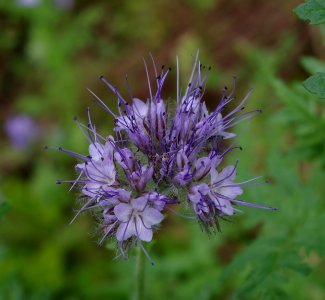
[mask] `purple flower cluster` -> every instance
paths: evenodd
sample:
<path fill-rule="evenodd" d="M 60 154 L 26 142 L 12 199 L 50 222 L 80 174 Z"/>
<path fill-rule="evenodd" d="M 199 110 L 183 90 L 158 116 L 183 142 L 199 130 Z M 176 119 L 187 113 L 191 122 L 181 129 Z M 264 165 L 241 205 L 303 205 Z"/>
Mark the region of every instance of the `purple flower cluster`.
<path fill-rule="evenodd" d="M 235 183 L 236 166 L 221 166 L 225 156 L 238 147 L 226 146 L 225 140 L 233 138 L 235 134 L 229 131 L 235 124 L 258 113 L 258 111 L 245 112 L 243 106 L 248 98 L 249 92 L 232 111 L 228 111 L 228 104 L 234 100 L 235 85 L 230 94 L 225 87 L 215 110 L 209 112 L 203 99 L 208 71 L 196 58 L 190 79 L 184 93 L 180 93 L 178 63 L 177 61 L 177 101 L 167 103 L 162 97 L 163 85 L 171 69 L 162 68 L 159 75 L 154 61 L 153 65 L 157 86 L 154 92 L 151 85 L 148 67 L 145 63 L 149 92 L 149 98 L 145 101 L 135 98 L 130 91 L 131 103 L 127 102 L 116 89 L 103 77 L 99 78 L 114 93 L 118 102 L 118 113 L 113 113 L 95 94 L 91 92 L 96 102 L 115 118 L 115 137 L 100 135 L 91 121 L 88 109 L 88 125 L 84 126 L 76 120 L 90 144 L 88 155 L 83 155 L 61 148 L 59 150 L 72 154 L 82 161 L 75 166 L 80 175 L 71 182 L 72 186 L 80 189 L 85 202 L 77 214 L 90 209 L 98 213 L 100 221 L 101 241 L 111 237 L 118 242 L 122 255 L 135 243 L 139 243 L 145 252 L 142 241 L 148 242 L 152 240 L 153 232 L 162 222 L 166 210 L 174 211 L 175 206 L 183 204 L 192 212 L 188 215 L 197 219 L 205 230 L 209 232 L 219 228 L 219 219 L 235 214 L 237 204 L 269 209 L 270 207 L 255 205 L 235 198 L 243 193 L 243 188 L 246 183 Z"/>

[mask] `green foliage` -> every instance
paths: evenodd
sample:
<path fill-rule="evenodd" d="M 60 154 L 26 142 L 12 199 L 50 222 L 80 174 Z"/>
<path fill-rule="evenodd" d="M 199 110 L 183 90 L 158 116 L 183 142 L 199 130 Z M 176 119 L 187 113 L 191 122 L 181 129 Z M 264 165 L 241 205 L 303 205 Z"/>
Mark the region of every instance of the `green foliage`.
<path fill-rule="evenodd" d="M 325 23 L 325 0 L 308 0 L 304 3 L 299 5 L 294 11 L 300 19 L 305 20 L 310 20 L 310 24 L 320 24 Z M 308 91 L 319 96 L 319 97 L 324 98 L 325 96 L 325 72 L 318 72 L 305 80 L 303 84 Z M 320 66 L 324 66 L 324 62 L 320 62 Z M 313 65 L 313 61 L 308 61 Z M 309 64 L 307 59 L 306 64 Z M 323 33 L 324 36 L 324 32 Z"/>
<path fill-rule="evenodd" d="M 0 203 L 0 219 L 8 212 L 10 208 L 10 204 L 8 202 L 2 201 Z"/>
<path fill-rule="evenodd" d="M 265 94 L 268 94 L 271 99 L 278 99 L 285 105 L 277 115 L 276 118 L 284 127 L 287 137 L 291 139 L 290 155 L 298 159 L 316 160 L 325 168 L 325 146 L 324 142 L 325 122 L 325 112 L 317 96 L 310 93 L 298 82 L 294 81 L 290 83 L 286 83 L 277 77 L 278 70 L 285 61 L 285 57 L 286 49 L 278 49 L 277 53 L 273 53 L 249 46 L 245 51 L 245 56 L 249 62 L 248 71 L 251 65 L 254 70 L 250 72 L 252 77 L 256 76 L 257 89 L 261 89 L 262 84 L 265 86 L 264 94 L 261 90 L 261 99 L 265 98 Z M 320 61 L 314 58 L 309 57 L 305 57 L 301 60 L 303 65 L 308 72 L 322 71 L 324 67 Z M 262 109 L 268 111 L 274 103 L 267 101 Z M 291 131 L 287 131 L 289 126 Z"/>
<path fill-rule="evenodd" d="M 297 127 L 296 134 L 298 138 L 298 145 L 299 153 L 308 158 L 320 158 L 322 165 L 325 166 L 325 161 L 324 157 L 325 149 L 324 139 L 325 119 L 325 115 L 324 108 L 318 105 L 316 97 L 309 97 L 302 92 L 299 92 L 299 87 L 295 86 L 287 87 L 277 80 L 273 80 L 281 99 L 286 102 L 288 106 L 293 112 L 292 117 Z M 325 63 L 313 57 L 303 57 L 302 64 L 308 72 L 315 73 L 303 82 L 303 86 L 311 93 L 316 95 L 321 98 L 325 98 Z M 309 0 L 299 6 L 294 10 L 299 17 L 304 20 L 309 19 L 311 24 L 320 24 L 325 22 L 325 1 Z"/>
<path fill-rule="evenodd" d="M 320 160 L 321 164 L 325 167 L 325 146 L 324 142 L 325 122 L 325 115 L 323 110 L 319 106 L 317 100 L 314 96 L 308 93 L 297 83 L 288 86 L 278 79 L 273 79 L 272 84 L 278 96 L 286 105 L 286 109 L 281 114 L 283 121 L 295 127 L 294 134 L 296 138 L 296 147 L 294 154 L 301 159 L 315 159 Z"/>
<path fill-rule="evenodd" d="M 293 10 L 298 16 L 300 19 L 305 20 L 309 20 L 311 24 L 320 24 L 325 22 L 325 4 L 324 0 L 306 0 L 305 3 L 301 4 Z"/>
<path fill-rule="evenodd" d="M 314 94 L 317 94 L 319 97 L 324 98 L 325 98 L 325 73 L 316 73 L 316 74 L 311 76 L 306 80 L 305 80 L 303 84 L 307 90 Z"/>
<path fill-rule="evenodd" d="M 289 165 L 284 165 L 285 170 L 272 174 L 281 185 L 273 185 L 266 197 L 272 197 L 271 195 L 281 195 L 286 202 L 278 203 L 279 211 L 276 216 L 267 216 L 263 231 L 263 235 L 238 254 L 231 264 L 226 269 L 222 276 L 223 284 L 229 284 L 238 278 L 238 288 L 234 290 L 233 299 L 278 299 L 279 295 L 282 295 L 280 299 L 294 299 L 287 293 L 286 288 L 292 278 L 296 276 L 309 276 L 313 269 L 309 263 L 310 255 L 314 250 L 320 258 L 325 255 L 325 238 L 323 234 L 319 232 L 318 225 L 325 221 L 325 215 L 320 195 L 314 191 L 312 185 L 307 186 L 296 192 L 292 189 L 299 184 L 299 179 L 296 177 L 295 172 Z M 269 162 L 278 166 L 283 159 L 273 157 Z M 281 226 L 275 226 L 270 218 L 274 218 Z M 294 206 L 294 212 L 288 212 L 287 209 L 293 209 Z M 303 294 L 300 298 L 304 299 Z M 318 177 L 319 173 L 314 177 Z M 313 206 L 312 210 L 309 208 Z"/>
<path fill-rule="evenodd" d="M 136 97 L 147 98 L 146 79 L 135 66 L 140 64 L 141 56 L 152 50 L 160 63 L 171 63 L 177 53 L 182 63 L 181 78 L 189 71 L 193 59 L 190 55 L 200 48 L 205 61 L 213 66 L 209 79 L 209 88 L 215 96 L 220 86 L 230 83 L 232 72 L 216 68 L 217 49 L 205 35 L 209 29 L 219 35 L 213 14 L 219 10 L 219 2 L 210 0 L 177 4 L 173 1 L 148 2 L 144 1 L 85 1 L 76 1 L 76 6 L 71 12 L 54 8 L 51 1 L 40 1 L 43 5 L 32 7 L 18 7 L 15 0 L 1 5 L 1 28 L 0 51 L 4 66 L 0 88 L 3 93 L 1 116 L 5 119 L 9 114 L 24 113 L 32 115 L 42 128 L 42 137 L 39 142 L 22 151 L 12 149 L 3 134 L 0 143 L 1 194 L 5 201 L 0 202 L 0 299 L 20 300 L 83 299 L 128 299 L 132 286 L 134 267 L 134 254 L 130 254 L 129 260 L 115 259 L 116 245 L 97 246 L 96 217 L 81 214 L 73 224 L 68 225 L 74 214 L 73 208 L 79 207 L 76 193 L 68 193 L 68 187 L 54 185 L 55 179 L 73 179 L 76 175 L 73 169 L 75 160 L 61 153 L 42 151 L 42 144 L 61 146 L 87 154 L 87 141 L 71 119 L 75 115 L 86 121 L 85 108 L 89 105 L 99 132 L 110 133 L 112 118 L 92 105 L 85 88 L 90 86 L 111 108 L 116 98 L 95 82 L 98 75 L 107 71 L 114 84 L 122 85 L 123 75 L 129 70 L 132 89 Z M 275 299 L 316 300 L 325 298 L 324 265 L 324 235 L 322 230 L 324 222 L 324 169 L 308 160 L 314 159 L 325 165 L 324 135 L 325 129 L 324 110 L 317 96 L 307 92 L 295 78 L 301 81 L 300 74 L 295 73 L 284 80 L 278 77 L 287 66 L 288 53 L 297 53 L 293 30 L 275 47 L 262 49 L 241 41 L 239 45 L 242 60 L 233 68 L 238 76 L 239 96 L 247 90 L 245 85 L 254 85 L 254 91 L 248 104 L 251 109 L 261 108 L 264 112 L 247 125 L 237 127 L 238 137 L 236 143 L 244 147 L 242 154 L 234 151 L 234 161 L 239 157 L 238 174 L 240 181 L 265 174 L 270 183 L 266 185 L 249 187 L 243 196 L 243 200 L 277 207 L 280 211 L 274 212 L 238 207 L 245 213 L 239 213 L 230 221 L 221 222 L 221 232 L 207 236 L 196 222 L 171 214 L 166 217 L 149 250 L 156 266 L 146 265 L 148 299 L 202 300 L 221 299 Z M 324 62 L 312 57 L 303 57 L 301 63 L 308 73 L 325 72 Z M 165 93 L 169 96 L 176 95 L 172 75 Z M 224 25 L 232 20 L 235 10 L 228 15 L 223 13 Z M 305 10 L 320 15 L 309 17 L 313 23 L 320 19 L 321 11 Z M 305 5 L 322 5 L 320 1 L 306 1 Z M 228 31 L 226 39 L 230 41 L 234 32 Z M 209 105 L 214 107 L 216 99 L 207 94 L 212 100 Z M 197 26 L 202 14 L 208 16 Z M 228 47 L 228 42 L 217 47 Z"/>
<path fill-rule="evenodd" d="M 317 73 L 306 80 L 303 83 L 306 89 L 312 93 L 313 93 L 324 99 L 325 91 L 325 62 L 316 58 L 308 56 L 301 58 L 301 63 L 306 70 L 310 73 Z"/>
<path fill-rule="evenodd" d="M 309 73 L 324 72 L 325 72 L 325 62 L 321 60 L 311 56 L 305 56 L 301 58 L 301 63 L 305 70 L 306 69 Z"/>

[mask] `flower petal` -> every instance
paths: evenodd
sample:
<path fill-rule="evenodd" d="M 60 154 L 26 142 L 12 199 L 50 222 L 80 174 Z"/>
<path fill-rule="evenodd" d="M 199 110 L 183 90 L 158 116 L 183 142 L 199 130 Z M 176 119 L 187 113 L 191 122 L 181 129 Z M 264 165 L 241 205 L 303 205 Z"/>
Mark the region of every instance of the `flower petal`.
<path fill-rule="evenodd" d="M 217 209 L 219 210 L 224 214 L 229 215 L 233 215 L 234 210 L 232 206 L 231 205 L 230 201 L 223 199 L 222 199 L 219 197 L 212 197 L 212 201 L 213 201 Z"/>
<path fill-rule="evenodd" d="M 132 235 L 136 235 L 134 220 L 130 220 L 129 222 L 121 223 L 118 228 L 116 234 L 116 236 L 117 240 L 121 242 L 126 240 L 130 238 Z"/>
<path fill-rule="evenodd" d="M 144 102 L 141 100 L 137 98 L 133 98 L 133 104 L 134 112 L 135 116 L 142 118 L 146 117 L 148 113 L 148 105 Z"/>
<path fill-rule="evenodd" d="M 101 144 L 96 142 L 89 145 L 89 153 L 93 160 L 96 161 L 100 159 L 103 156 L 104 152 L 104 146 Z"/>
<path fill-rule="evenodd" d="M 118 219 L 119 221 L 124 222 L 128 222 L 132 213 L 132 209 L 131 205 L 123 203 L 121 203 L 114 207 L 114 213 Z"/>
<path fill-rule="evenodd" d="M 136 234 L 140 240 L 146 241 L 149 242 L 153 239 L 152 238 L 153 234 L 152 229 L 145 226 L 144 227 L 143 220 L 139 217 L 137 217 L 136 220 L 136 226 L 135 231 L 136 229 Z"/>
<path fill-rule="evenodd" d="M 224 186 L 218 189 L 218 193 L 219 193 L 226 197 L 233 199 L 237 196 L 242 194 L 243 192 L 242 188 L 240 186 L 232 184 L 231 186 Z"/>
<path fill-rule="evenodd" d="M 147 208 L 143 211 L 142 215 L 142 219 L 144 224 L 147 228 L 151 228 L 152 224 L 153 225 L 159 224 L 162 221 L 164 217 L 157 209 L 151 208 Z"/>
<path fill-rule="evenodd" d="M 143 211 L 147 205 L 148 203 L 148 196 L 143 196 L 132 200 L 131 203 L 132 206 L 135 210 L 139 211 Z"/>
<path fill-rule="evenodd" d="M 231 180 L 235 179 L 236 175 L 236 168 L 233 166 L 228 166 L 224 168 L 219 174 L 220 178 L 223 179 L 227 180 Z"/>

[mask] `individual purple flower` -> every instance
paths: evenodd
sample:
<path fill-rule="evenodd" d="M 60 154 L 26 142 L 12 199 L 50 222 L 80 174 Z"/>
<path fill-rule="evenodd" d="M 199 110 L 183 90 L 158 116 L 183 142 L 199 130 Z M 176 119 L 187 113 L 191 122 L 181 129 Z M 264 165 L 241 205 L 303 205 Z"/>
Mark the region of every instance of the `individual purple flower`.
<path fill-rule="evenodd" d="M 106 142 L 104 145 L 96 142 L 89 145 L 89 155 L 84 163 L 78 164 L 77 163 L 76 168 L 81 170 L 80 176 L 84 175 L 85 179 L 84 181 L 85 185 L 83 187 L 82 192 L 86 195 L 92 197 L 101 196 L 102 192 L 108 187 L 112 186 L 115 182 L 116 172 L 114 163 L 113 158 L 113 148 L 109 142 Z"/>
<path fill-rule="evenodd" d="M 212 168 L 210 172 L 211 176 L 210 191 L 211 198 L 214 203 L 216 208 L 223 214 L 228 215 L 232 215 L 234 211 L 233 207 L 232 207 L 231 203 L 235 198 L 243 193 L 243 191 L 239 184 L 233 183 L 236 175 L 236 168 L 233 166 L 228 166 L 224 168 L 219 174 L 216 169 Z"/>
<path fill-rule="evenodd" d="M 4 128 L 7 135 L 10 140 L 12 147 L 19 149 L 23 149 L 27 147 L 35 141 L 40 137 L 40 129 L 36 122 L 32 118 L 27 115 L 15 115 L 9 118 L 5 121 Z"/>
<path fill-rule="evenodd" d="M 209 213 L 209 207 L 212 205 L 214 209 L 212 213 L 218 216 L 231 215 L 235 212 L 231 204 L 231 202 L 237 197 L 235 196 L 241 195 L 243 191 L 241 187 L 237 184 L 233 182 L 235 175 L 235 167 L 231 166 L 225 167 L 219 174 L 213 167 L 211 170 L 211 182 L 209 185 L 205 183 L 195 185 L 191 187 L 191 192 L 188 197 L 193 204 L 194 208 L 198 213 L 199 215 L 204 212 L 205 214 Z"/>
<path fill-rule="evenodd" d="M 128 204 L 124 203 L 119 204 L 115 206 L 114 211 L 115 215 L 120 223 L 116 233 L 116 237 L 119 242 L 123 242 L 133 236 L 140 240 L 148 242 L 152 241 L 152 230 L 154 225 L 158 225 L 163 219 L 163 215 L 155 208 L 150 207 L 149 204 L 147 195 L 146 195 L 133 199 Z"/>
<path fill-rule="evenodd" d="M 237 204 L 267 209 L 274 208 L 253 204 L 236 198 L 242 194 L 247 182 L 235 183 L 237 166 L 224 166 L 225 158 L 238 146 L 226 146 L 224 140 L 236 137 L 231 128 L 236 124 L 257 114 L 258 110 L 244 112 L 244 106 L 250 92 L 230 111 L 228 105 L 235 100 L 234 94 L 236 90 L 234 78 L 234 88 L 229 92 L 224 88 L 215 109 L 209 112 L 204 101 L 204 94 L 208 72 L 196 57 L 192 73 L 184 93 L 180 93 L 178 63 L 177 64 L 177 90 L 176 105 L 170 104 L 163 99 L 162 94 L 163 85 L 171 69 L 162 67 L 159 73 L 155 62 L 153 66 L 157 87 L 154 91 L 151 85 L 149 69 L 145 62 L 149 95 L 146 101 L 133 97 L 129 88 L 131 102 L 127 101 L 114 86 L 101 76 L 101 80 L 113 93 L 117 99 L 118 112 L 114 113 L 101 99 L 91 92 L 98 104 L 115 119 L 115 137 L 98 134 L 88 112 L 88 125 L 84 126 L 76 120 L 77 124 L 89 141 L 89 154 L 85 155 L 58 147 L 58 149 L 74 156 L 82 161 L 76 165 L 79 177 L 68 182 L 80 190 L 84 204 L 78 211 L 76 216 L 82 212 L 92 210 L 98 215 L 101 238 L 100 243 L 109 238 L 116 241 L 123 256 L 137 242 L 146 253 L 143 242 L 151 242 L 155 229 L 161 224 L 166 210 L 175 211 L 170 207 L 188 203 L 193 217 L 209 232 L 215 228 L 219 229 L 219 221 L 226 216 L 230 216 L 238 211 Z"/>
<path fill-rule="evenodd" d="M 210 171 L 213 160 L 209 157 L 201 157 L 195 161 L 194 169 L 192 173 L 193 179 L 193 180 L 197 181 L 203 179 L 209 172 Z"/>

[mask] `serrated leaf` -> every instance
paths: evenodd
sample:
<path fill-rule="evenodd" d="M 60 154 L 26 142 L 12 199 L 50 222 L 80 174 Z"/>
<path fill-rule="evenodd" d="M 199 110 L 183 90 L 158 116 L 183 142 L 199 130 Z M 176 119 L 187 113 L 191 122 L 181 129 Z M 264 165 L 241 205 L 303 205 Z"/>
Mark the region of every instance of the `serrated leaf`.
<path fill-rule="evenodd" d="M 324 0 L 306 0 L 305 3 L 300 4 L 299 6 L 294 9 L 294 11 L 300 19 L 305 20 L 309 20 L 310 24 L 317 25 L 315 24 L 320 24 L 325 22 L 325 4 Z"/>
<path fill-rule="evenodd" d="M 325 73 L 316 73 L 316 74 L 310 77 L 306 80 L 303 83 L 303 84 L 307 90 L 314 94 L 316 94 L 322 98 L 325 98 Z"/>

